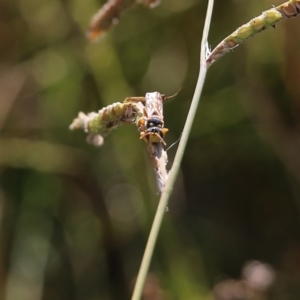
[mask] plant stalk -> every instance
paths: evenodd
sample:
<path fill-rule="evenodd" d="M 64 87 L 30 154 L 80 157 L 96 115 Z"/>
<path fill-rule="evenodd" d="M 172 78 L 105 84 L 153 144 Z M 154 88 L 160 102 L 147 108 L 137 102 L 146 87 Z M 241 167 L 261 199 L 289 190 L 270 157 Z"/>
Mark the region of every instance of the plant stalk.
<path fill-rule="evenodd" d="M 153 252 L 161 225 L 171 193 L 177 177 L 182 159 L 184 154 L 188 139 L 195 116 L 204 84 L 207 72 L 206 55 L 206 46 L 212 15 L 214 0 L 209 0 L 207 10 L 204 26 L 201 44 L 200 59 L 200 68 L 197 83 L 187 118 L 179 144 L 169 176 L 168 180 L 161 196 L 155 216 L 147 243 L 133 293 L 132 300 L 140 300 L 143 290 L 150 263 L 153 255 Z"/>

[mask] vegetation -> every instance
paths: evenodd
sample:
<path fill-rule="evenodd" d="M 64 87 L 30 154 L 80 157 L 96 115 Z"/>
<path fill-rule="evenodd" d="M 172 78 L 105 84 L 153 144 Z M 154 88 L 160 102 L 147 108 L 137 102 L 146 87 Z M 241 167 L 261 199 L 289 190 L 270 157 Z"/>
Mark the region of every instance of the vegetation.
<path fill-rule="evenodd" d="M 164 104 L 164 122 L 169 131 L 164 140 L 169 146 L 180 137 L 195 88 L 199 69 L 199 48 L 207 1 L 164 1 L 153 9 L 137 5 L 124 12 L 120 21 L 99 44 L 87 42 L 85 34 L 90 18 L 102 4 L 95 1 L 61 0 L 5 0 L 0 3 L 0 153 L 1 175 L 0 210 L 1 230 L 0 267 L 0 299 L 130 299 L 148 236 L 159 199 L 151 160 L 135 126 L 121 126 L 108 137 L 100 149 L 85 143 L 85 133 L 69 131 L 68 127 L 79 111 L 90 112 L 123 100 L 129 96 L 143 96 L 147 92 L 157 91 L 171 96 L 182 86 L 180 93 Z M 299 19 L 293 18 L 263 32 L 217 62 L 209 69 L 203 94 L 189 138 L 178 179 L 173 189 L 145 285 L 144 299 L 249 299 L 249 292 L 253 299 L 299 299 L 299 250 L 300 246 L 299 225 L 300 174 L 299 109 Z M 219 1 L 215 5 L 208 43 L 215 45 L 235 29 L 273 5 L 279 6 L 281 1 Z M 169 170 L 173 162 L 176 145 L 168 150 Z"/>

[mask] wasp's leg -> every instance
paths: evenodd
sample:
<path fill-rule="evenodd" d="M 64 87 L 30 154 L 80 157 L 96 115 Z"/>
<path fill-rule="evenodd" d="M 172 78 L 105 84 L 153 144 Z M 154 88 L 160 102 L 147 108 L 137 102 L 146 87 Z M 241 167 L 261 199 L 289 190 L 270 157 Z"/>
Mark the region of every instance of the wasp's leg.
<path fill-rule="evenodd" d="M 143 139 L 146 143 L 150 142 L 151 143 L 161 143 L 165 146 L 166 146 L 166 142 L 163 139 L 158 133 L 148 132 L 141 132 L 140 137 L 140 139 Z"/>
<path fill-rule="evenodd" d="M 124 101 L 124 103 L 131 102 L 143 102 L 144 104 L 145 100 L 145 97 L 141 96 L 139 97 L 126 97 Z"/>
<path fill-rule="evenodd" d="M 162 131 L 164 135 L 170 130 L 166 128 L 163 128 Z"/>
<path fill-rule="evenodd" d="M 137 120 L 137 124 L 136 122 L 139 131 L 141 132 L 146 130 L 146 124 L 145 126 L 147 119 L 145 117 L 141 117 Z"/>

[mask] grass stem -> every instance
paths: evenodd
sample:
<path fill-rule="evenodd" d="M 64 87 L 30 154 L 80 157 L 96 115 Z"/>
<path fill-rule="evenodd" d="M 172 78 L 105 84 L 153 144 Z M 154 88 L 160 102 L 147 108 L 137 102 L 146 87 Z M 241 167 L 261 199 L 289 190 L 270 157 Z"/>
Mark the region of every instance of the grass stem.
<path fill-rule="evenodd" d="M 200 68 L 197 82 L 195 90 L 189 111 L 183 131 L 169 176 L 166 186 L 162 193 L 152 226 L 142 261 L 133 293 L 132 300 L 140 300 L 149 268 L 157 238 L 170 196 L 177 177 L 182 159 L 184 154 L 188 139 L 198 106 L 203 88 L 207 72 L 206 57 L 206 47 L 213 9 L 214 0 L 209 0 L 207 10 L 201 43 L 200 60 Z"/>

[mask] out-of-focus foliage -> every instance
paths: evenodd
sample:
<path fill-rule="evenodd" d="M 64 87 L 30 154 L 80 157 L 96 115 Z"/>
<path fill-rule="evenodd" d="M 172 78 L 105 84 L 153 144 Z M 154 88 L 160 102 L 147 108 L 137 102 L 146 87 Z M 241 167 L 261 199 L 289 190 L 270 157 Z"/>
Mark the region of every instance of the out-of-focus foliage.
<path fill-rule="evenodd" d="M 0 299 L 11 300 L 66 299 L 129 299 L 158 200 L 154 173 L 144 144 L 134 126 L 123 126 L 114 131 L 98 150 L 86 144 L 83 132 L 69 132 L 68 127 L 79 111 L 90 112 L 129 96 L 140 96 L 155 90 L 171 96 L 182 86 L 178 96 L 164 105 L 165 125 L 170 131 L 165 138 L 169 145 L 179 139 L 193 93 L 199 68 L 199 47 L 207 1 L 187 0 L 162 0 L 161 5 L 152 10 L 138 5 L 124 13 L 120 21 L 100 43 L 90 44 L 84 36 L 90 18 L 104 2 L 89 0 L 0 0 L 0 164 L 1 168 L 0 203 Z M 280 22 L 277 28 L 264 31 L 213 65 L 209 71 L 204 93 L 183 162 L 181 173 L 174 190 L 146 286 L 144 299 L 250 299 L 300 299 L 300 133 L 300 18 Z M 213 46 L 239 26 L 270 7 L 282 3 L 277 0 L 228 0 L 216 1 L 209 41 Z M 171 166 L 175 146 L 168 153 Z"/>

